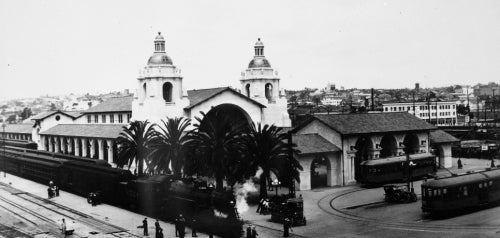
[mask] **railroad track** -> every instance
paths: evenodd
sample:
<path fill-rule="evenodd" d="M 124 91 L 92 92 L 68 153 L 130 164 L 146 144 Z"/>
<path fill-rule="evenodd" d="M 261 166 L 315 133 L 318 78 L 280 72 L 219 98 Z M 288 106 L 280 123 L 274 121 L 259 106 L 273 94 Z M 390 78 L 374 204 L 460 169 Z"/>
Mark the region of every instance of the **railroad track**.
<path fill-rule="evenodd" d="M 63 217 L 67 218 L 68 222 L 70 220 L 76 221 L 88 227 L 96 230 L 98 234 L 106 234 L 106 237 L 118 237 L 123 238 L 140 237 L 122 228 L 95 218 L 91 216 L 81 212 L 59 204 L 47 199 L 28 193 L 23 192 L 8 186 L 6 184 L 0 183 L 0 189 L 7 191 L 13 196 L 15 196 L 23 201 L 24 206 L 4 197 L 0 196 L 0 207 L 15 216 L 35 226 L 47 227 L 51 234 L 60 232 L 58 222 L 49 218 L 33 209 L 28 208 L 27 204 L 31 204 L 31 206 L 38 207 L 43 210 L 46 210 Z M 89 235 L 79 235 L 85 238 Z M 75 233 L 76 237 L 78 237 L 79 233 Z"/>
<path fill-rule="evenodd" d="M 422 223 L 417 222 L 397 221 L 390 220 L 386 221 L 378 219 L 363 217 L 346 212 L 345 209 L 335 207 L 333 204 L 335 200 L 347 195 L 360 191 L 365 190 L 363 187 L 328 195 L 322 198 L 317 203 L 318 207 L 325 212 L 343 219 L 361 223 L 364 225 L 368 225 L 377 227 L 381 227 L 389 229 L 408 230 L 443 232 L 474 232 L 497 231 L 500 229 L 498 226 L 487 225 L 485 226 L 469 226 L 461 224 L 431 224 L 426 222 Z M 429 220 L 422 219 L 421 221 L 427 221 Z M 381 202 L 376 202 L 376 204 L 383 203 Z M 328 206 L 324 205 L 328 202 Z"/>

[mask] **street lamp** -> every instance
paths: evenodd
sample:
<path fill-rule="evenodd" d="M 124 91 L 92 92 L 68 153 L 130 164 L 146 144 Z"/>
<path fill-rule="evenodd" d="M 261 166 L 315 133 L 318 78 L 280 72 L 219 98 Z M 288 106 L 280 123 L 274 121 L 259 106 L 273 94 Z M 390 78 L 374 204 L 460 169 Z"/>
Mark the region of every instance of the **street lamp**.
<path fill-rule="evenodd" d="M 408 168 L 408 187 L 413 194 L 414 192 L 414 190 L 412 176 L 412 167 L 416 166 L 416 165 L 413 161 L 409 161 L 410 157 L 408 153 L 407 155 L 407 159 L 408 163 L 407 162 Z"/>
<path fill-rule="evenodd" d="M 274 179 L 274 182 L 273 180 L 272 184 L 275 188 L 276 192 L 276 196 L 278 196 L 278 185 L 279 187 L 281 183 L 277 180 L 279 179 Z"/>

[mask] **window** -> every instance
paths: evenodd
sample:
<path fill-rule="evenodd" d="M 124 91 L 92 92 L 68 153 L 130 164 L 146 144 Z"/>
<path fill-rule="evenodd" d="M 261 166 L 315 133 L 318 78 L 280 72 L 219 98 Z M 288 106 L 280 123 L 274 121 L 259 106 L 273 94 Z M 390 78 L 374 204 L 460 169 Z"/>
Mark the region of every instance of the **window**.
<path fill-rule="evenodd" d="M 106 123 L 106 114 L 103 114 L 102 117 L 102 123 Z"/>
<path fill-rule="evenodd" d="M 122 114 L 118 114 L 118 123 L 123 123 L 123 115 Z"/>
<path fill-rule="evenodd" d="M 114 114 L 110 114 L 110 123 L 114 123 Z"/>
<path fill-rule="evenodd" d="M 98 115 L 96 115 L 98 114 L 94 115 L 94 122 L 97 123 L 98 123 Z"/>
<path fill-rule="evenodd" d="M 128 113 L 127 116 L 127 123 L 130 123 L 131 115 L 131 113 Z"/>
<path fill-rule="evenodd" d="M 166 102 L 171 102 L 172 100 L 172 84 L 169 82 L 167 82 L 163 84 L 163 97 Z"/>
<path fill-rule="evenodd" d="M 250 84 L 248 84 L 244 87 L 246 88 L 246 93 L 247 97 L 250 97 Z M 386 110 L 387 112 L 387 107 Z"/>
<path fill-rule="evenodd" d="M 265 96 L 268 101 L 272 101 L 273 99 L 273 85 L 269 83 L 268 82 L 265 86 Z"/>
<path fill-rule="evenodd" d="M 91 115 L 87 115 L 87 122 L 90 123 L 91 123 Z"/>

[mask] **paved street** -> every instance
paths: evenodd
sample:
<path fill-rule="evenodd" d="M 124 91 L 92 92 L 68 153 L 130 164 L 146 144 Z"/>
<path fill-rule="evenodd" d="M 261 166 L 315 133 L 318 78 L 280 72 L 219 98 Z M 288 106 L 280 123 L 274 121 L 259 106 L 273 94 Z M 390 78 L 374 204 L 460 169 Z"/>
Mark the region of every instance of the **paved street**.
<path fill-rule="evenodd" d="M 500 233 L 500 207 L 492 208 L 458 216 L 438 220 L 427 217 L 420 210 L 421 202 L 406 204 L 388 204 L 383 201 L 384 193 L 382 188 L 367 189 L 356 186 L 325 188 L 299 192 L 305 200 L 305 214 L 307 218 L 307 226 L 293 228 L 292 237 L 498 237 Z M 61 191 L 61 196 L 50 200 L 45 199 L 46 193 L 46 186 L 16 177 L 8 174 L 6 178 L 0 176 L 0 233 L 0 237 L 61 237 L 58 233 L 58 225 L 63 217 L 67 220 L 68 226 L 76 230 L 74 237 L 135 237 L 142 236 L 142 229 L 138 228 L 144 216 L 104 204 L 93 208 L 84 198 Z M 282 235 L 282 225 L 270 222 L 270 215 L 258 215 L 255 211 L 257 207 L 253 206 L 241 216 L 248 223 L 256 224 L 260 237 L 278 237 Z M 462 159 L 465 165 L 464 169 L 453 168 L 449 171 L 461 173 L 470 170 L 477 170 L 489 166 L 489 161 L 476 159 Z M 172 224 L 161 222 L 166 237 L 173 237 L 174 231 Z M 154 233 L 154 220 L 148 217 L 150 234 Z M 416 193 L 420 193 L 420 182 L 415 182 Z M 448 174 L 448 170 L 440 170 L 439 174 Z M 200 237 L 208 237 L 201 233 Z"/>

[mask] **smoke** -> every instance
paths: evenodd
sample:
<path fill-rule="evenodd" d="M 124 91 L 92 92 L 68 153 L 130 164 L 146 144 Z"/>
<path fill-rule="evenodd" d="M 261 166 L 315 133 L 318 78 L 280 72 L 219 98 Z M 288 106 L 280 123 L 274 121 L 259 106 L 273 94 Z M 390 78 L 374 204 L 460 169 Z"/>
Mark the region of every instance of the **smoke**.
<path fill-rule="evenodd" d="M 257 172 L 256 173 L 254 177 L 257 178 L 259 178 L 263 172 L 262 168 L 260 167 L 259 167 Z"/>
<path fill-rule="evenodd" d="M 243 214 L 241 213 L 247 212 L 249 208 L 248 204 L 246 200 L 247 197 L 249 192 L 254 192 L 258 191 L 251 179 L 249 179 L 243 184 L 242 185 L 238 184 L 239 185 L 235 188 L 236 200 L 236 206 L 238 213 Z"/>

